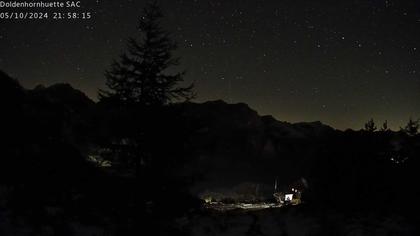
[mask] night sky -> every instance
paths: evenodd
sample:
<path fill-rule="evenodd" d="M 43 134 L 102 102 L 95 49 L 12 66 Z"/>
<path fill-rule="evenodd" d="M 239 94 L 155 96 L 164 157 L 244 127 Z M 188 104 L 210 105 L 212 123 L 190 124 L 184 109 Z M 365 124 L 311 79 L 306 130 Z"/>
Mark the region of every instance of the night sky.
<path fill-rule="evenodd" d="M 374 0 L 321 1 L 281 0 L 160 0 L 165 16 L 164 27 L 173 33 L 173 38 L 180 44 L 177 53 L 182 59 L 180 69 L 187 69 L 186 82 L 195 81 L 199 102 L 220 99 L 233 103 L 244 102 L 261 114 L 270 114 L 281 120 L 293 122 L 319 120 L 340 129 L 351 128 L 360 129 L 370 117 L 379 123 L 387 119 L 391 128 L 396 129 L 406 123 L 409 118 L 420 118 L 420 1 Z M 89 20 L 0 20 L 0 68 L 19 80 L 26 87 L 31 88 L 40 83 L 47 85 L 59 82 L 66 82 L 83 91 L 92 98 L 96 99 L 97 89 L 104 87 L 104 72 L 114 58 L 124 51 L 127 38 L 136 35 L 136 26 L 146 1 L 122 0 L 83 0 L 83 8 L 74 11 L 92 11 L 93 17 Z M 72 10 L 40 9 L 48 12 Z"/>

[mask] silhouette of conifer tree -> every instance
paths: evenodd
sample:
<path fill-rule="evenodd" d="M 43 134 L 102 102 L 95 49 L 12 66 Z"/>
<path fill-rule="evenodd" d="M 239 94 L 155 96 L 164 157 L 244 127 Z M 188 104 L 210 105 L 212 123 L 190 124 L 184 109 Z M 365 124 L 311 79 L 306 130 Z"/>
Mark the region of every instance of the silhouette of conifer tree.
<path fill-rule="evenodd" d="M 179 100 L 183 99 L 187 100 L 192 99 L 195 95 L 193 91 L 193 84 L 186 87 L 181 87 L 177 85 L 182 82 L 185 71 L 170 74 L 167 70 L 179 65 L 179 58 L 174 57 L 172 53 L 177 47 L 177 44 L 170 38 L 170 34 L 160 27 L 160 20 L 163 16 L 161 11 L 156 2 L 150 2 L 144 9 L 139 24 L 138 29 L 140 33 L 140 39 L 130 38 L 128 42 L 128 47 L 127 52 L 122 54 L 119 61 L 114 61 L 110 69 L 105 72 L 106 80 L 106 84 L 109 90 L 99 90 L 99 98 L 115 98 L 119 101 L 131 104 L 138 104 L 147 106 L 154 105 L 165 105 L 175 100 Z"/>
<path fill-rule="evenodd" d="M 371 119 L 366 122 L 368 123 L 365 123 L 364 128 L 365 131 L 372 132 L 376 131 L 377 128 L 373 119 Z"/>

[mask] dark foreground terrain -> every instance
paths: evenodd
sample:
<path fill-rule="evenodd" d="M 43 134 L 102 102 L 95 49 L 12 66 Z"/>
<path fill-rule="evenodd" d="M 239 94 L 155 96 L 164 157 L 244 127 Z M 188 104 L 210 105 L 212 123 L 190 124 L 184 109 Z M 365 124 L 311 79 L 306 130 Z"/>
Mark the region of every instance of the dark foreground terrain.
<path fill-rule="evenodd" d="M 307 206 L 300 206 L 287 209 L 271 209 L 249 212 L 233 212 L 222 214 L 207 214 L 196 216 L 190 221 L 185 226 L 192 235 L 265 235 L 269 236 L 273 235 L 416 235 L 417 232 L 413 223 L 408 221 L 408 219 L 398 215 L 388 215 L 353 213 L 350 212 L 346 213 L 335 211 L 314 210 Z"/>
<path fill-rule="evenodd" d="M 261 116 L 244 104 L 227 104 L 222 101 L 207 102 L 202 104 L 189 103 L 175 104 L 157 108 L 122 106 L 110 100 L 94 102 L 70 85 L 60 84 L 28 90 L 21 87 L 17 81 L 1 72 L 0 90 L 2 113 L 0 179 L 0 235 L 419 235 L 419 190 L 417 182 L 420 177 L 420 140 L 418 134 L 403 131 L 338 131 L 319 122 L 292 124 L 278 121 L 269 116 Z M 285 186 L 303 177 L 309 182 L 303 196 L 304 205 L 257 211 L 231 211 L 223 213 L 204 210 L 200 196 L 205 192 L 216 192 L 229 201 L 272 197 L 273 180 L 278 179 L 279 186 Z M 257 195 L 253 187 L 246 186 L 263 186 Z"/>

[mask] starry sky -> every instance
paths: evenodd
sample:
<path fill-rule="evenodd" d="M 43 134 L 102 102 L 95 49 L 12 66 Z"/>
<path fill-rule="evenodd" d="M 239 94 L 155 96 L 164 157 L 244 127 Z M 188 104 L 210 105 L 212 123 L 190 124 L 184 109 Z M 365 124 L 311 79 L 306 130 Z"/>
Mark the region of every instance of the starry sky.
<path fill-rule="evenodd" d="M 221 99 L 231 103 L 244 102 L 261 114 L 270 114 L 280 120 L 294 122 L 319 120 L 338 129 L 360 129 L 370 117 L 379 123 L 388 120 L 389 127 L 396 129 L 405 124 L 409 118 L 420 118 L 420 0 L 350 0 L 344 1 L 322 0 L 315 1 L 297 0 L 159 0 L 165 15 L 163 24 L 180 46 L 176 53 L 181 59 L 180 69 L 187 69 L 186 82 L 195 81 L 198 102 Z M 91 98 L 96 99 L 98 88 L 104 88 L 104 72 L 109 66 L 112 60 L 123 52 L 128 38 L 136 35 L 136 26 L 146 1 L 122 0 L 82 0 L 82 8 L 74 10 L 40 9 L 45 12 L 65 11 L 92 12 L 92 20 L 0 20 L 0 68 L 19 80 L 26 87 L 31 88 L 38 84 L 48 85 L 59 82 L 66 82 L 83 91 Z"/>

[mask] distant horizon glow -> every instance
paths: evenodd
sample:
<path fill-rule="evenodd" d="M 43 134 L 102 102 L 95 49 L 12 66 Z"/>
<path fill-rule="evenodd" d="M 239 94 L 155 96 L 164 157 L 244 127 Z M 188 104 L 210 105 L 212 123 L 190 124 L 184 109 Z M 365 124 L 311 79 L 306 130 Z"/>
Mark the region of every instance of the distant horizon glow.
<path fill-rule="evenodd" d="M 187 69 L 186 83 L 196 82 L 197 102 L 220 99 L 230 103 L 244 102 L 261 115 L 271 115 L 281 121 L 294 122 L 307 122 L 318 121 L 340 130 L 351 129 L 360 130 L 368 119 L 373 118 L 379 128 L 386 119 L 390 128 L 395 131 L 404 126 L 410 118 L 420 119 L 420 34 L 418 29 L 420 16 L 420 2 L 373 1 L 363 2 L 354 0 L 330 3 L 325 2 L 252 0 L 210 1 L 160 0 L 165 16 L 163 25 L 180 45 L 175 54 L 181 57 L 180 70 Z M 96 100 L 97 91 L 105 85 L 104 72 L 125 49 L 126 40 L 131 36 L 136 36 L 136 23 L 145 1 L 122 0 L 117 2 L 93 1 L 81 1 L 84 10 L 92 11 L 93 15 L 91 20 L 57 21 L 3 21 L 0 27 L 0 69 L 18 79 L 25 88 L 32 88 L 39 84 L 68 83 L 87 94 L 91 99 Z"/>

